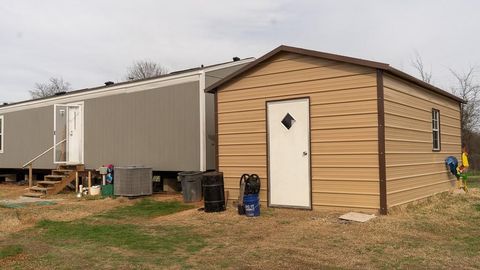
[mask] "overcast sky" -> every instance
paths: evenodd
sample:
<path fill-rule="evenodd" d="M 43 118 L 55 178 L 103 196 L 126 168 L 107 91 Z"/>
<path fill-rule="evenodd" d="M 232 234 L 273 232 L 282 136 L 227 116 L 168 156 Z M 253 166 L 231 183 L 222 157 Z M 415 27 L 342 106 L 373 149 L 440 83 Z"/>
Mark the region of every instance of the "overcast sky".
<path fill-rule="evenodd" d="M 76 89 L 98 86 L 109 80 L 120 81 L 129 65 L 135 60 L 150 59 L 167 67 L 170 71 L 228 61 L 234 56 L 245 57 L 258 57 L 282 44 L 340 54 L 388 63 L 415 76 L 411 63 L 415 50 L 420 53 L 427 68 L 432 69 L 434 84 L 447 89 L 454 83 L 448 69 L 452 68 L 461 71 L 480 63 L 480 15 L 480 1 L 282 1 L 278 0 L 252 1 L 145 1 L 141 0 L 129 1 L 94 1 L 0 0 L 0 101 L 16 101 L 29 98 L 28 90 L 32 89 L 35 82 L 46 82 L 50 76 L 62 77 Z"/>

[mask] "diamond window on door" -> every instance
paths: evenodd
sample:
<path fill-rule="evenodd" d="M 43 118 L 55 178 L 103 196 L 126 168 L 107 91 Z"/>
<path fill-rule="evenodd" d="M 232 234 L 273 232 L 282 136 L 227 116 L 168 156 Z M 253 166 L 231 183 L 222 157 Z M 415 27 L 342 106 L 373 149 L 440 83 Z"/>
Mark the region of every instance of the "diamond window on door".
<path fill-rule="evenodd" d="M 288 112 L 284 118 L 283 118 L 281 122 L 288 130 L 292 127 L 296 120 L 295 120 Z"/>

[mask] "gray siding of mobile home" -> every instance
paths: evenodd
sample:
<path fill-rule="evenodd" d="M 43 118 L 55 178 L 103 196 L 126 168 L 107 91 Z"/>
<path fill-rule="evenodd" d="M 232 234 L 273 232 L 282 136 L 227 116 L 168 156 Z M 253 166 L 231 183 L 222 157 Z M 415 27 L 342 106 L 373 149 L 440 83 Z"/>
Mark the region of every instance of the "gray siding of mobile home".
<path fill-rule="evenodd" d="M 58 104 L 84 101 L 84 158 L 86 167 L 90 169 L 96 168 L 104 164 L 125 165 L 143 165 L 161 171 L 200 170 L 200 103 L 199 99 L 200 85 L 198 80 L 141 91 L 137 91 L 140 86 L 125 84 L 125 92 L 93 98 L 79 96 L 73 101 L 66 102 L 58 101 Z M 11 111 L 8 106 L 0 109 L 0 115 L 4 115 L 4 153 L 0 153 L 0 168 L 19 168 L 31 159 L 53 145 L 53 102 L 46 98 L 43 104 L 32 108 L 21 108 Z M 206 136 L 206 169 L 215 169 L 215 146 L 214 96 L 207 93 L 205 98 Z M 207 87 L 248 63 L 205 72 L 205 86 Z M 34 168 L 43 169 L 55 168 L 53 161 L 53 151 L 34 162 Z"/>
<path fill-rule="evenodd" d="M 216 146 L 215 121 L 215 111 L 214 107 L 215 105 L 214 94 L 206 93 L 205 101 L 206 119 L 206 131 L 207 129 L 206 144 L 207 170 L 215 169 L 216 154 L 215 150 Z M 216 82 L 241 68 L 248 63 L 238 65 L 216 70 L 210 71 L 206 73 L 205 80 L 205 88 L 207 88 Z"/>
<path fill-rule="evenodd" d="M 157 89 L 126 94 L 115 95 L 92 99 L 85 101 L 85 164 L 87 168 L 94 168 L 104 164 L 113 164 L 118 166 L 129 165 L 141 165 L 154 168 L 154 170 L 167 171 L 198 170 L 200 162 L 199 135 L 199 82 L 191 82 Z"/>
<path fill-rule="evenodd" d="M 216 165 L 216 150 L 215 152 L 216 146 L 215 125 L 214 116 L 215 118 L 214 105 L 214 94 L 206 94 L 205 99 L 206 123 L 206 128 L 207 132 L 206 137 L 206 169 L 211 170 L 215 169 Z"/>
<path fill-rule="evenodd" d="M 53 145 L 53 106 L 42 107 L 6 113 L 0 113 L 4 118 L 4 151 L 0 155 L 0 168 L 19 168 L 24 164 Z M 35 162 L 35 168 L 49 168 L 53 166 L 53 154 L 49 153 Z"/>
<path fill-rule="evenodd" d="M 198 170 L 200 161 L 199 136 L 199 85 L 198 81 L 131 93 L 125 93 L 84 100 L 84 114 L 85 118 L 84 133 L 84 140 L 85 166 L 90 169 L 99 167 L 103 164 L 126 165 L 142 165 L 163 171 Z M 0 154 L 0 168 L 19 168 L 29 160 L 53 145 L 53 105 L 44 107 L 20 110 L 8 113 L 0 113 L 4 118 L 5 123 L 4 152 Z M 35 162 L 34 167 L 45 169 L 54 168 L 53 159 L 53 152 L 49 153 Z M 76 102 L 83 101 L 80 97 Z"/>

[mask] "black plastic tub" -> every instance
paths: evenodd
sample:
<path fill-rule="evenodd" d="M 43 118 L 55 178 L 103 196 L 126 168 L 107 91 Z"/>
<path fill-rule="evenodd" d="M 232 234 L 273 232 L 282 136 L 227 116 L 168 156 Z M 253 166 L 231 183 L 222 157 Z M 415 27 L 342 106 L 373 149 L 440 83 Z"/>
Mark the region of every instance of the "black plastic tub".
<path fill-rule="evenodd" d="M 204 202 L 204 206 L 205 212 L 218 212 L 225 211 L 226 207 L 225 206 L 224 187 L 223 172 L 207 172 L 203 174 L 203 182 Z"/>

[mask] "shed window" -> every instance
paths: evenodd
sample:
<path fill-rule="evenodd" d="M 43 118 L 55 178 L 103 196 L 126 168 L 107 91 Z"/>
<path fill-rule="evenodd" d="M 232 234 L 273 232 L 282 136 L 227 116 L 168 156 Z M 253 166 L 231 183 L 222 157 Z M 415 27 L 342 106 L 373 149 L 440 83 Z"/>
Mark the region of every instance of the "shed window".
<path fill-rule="evenodd" d="M 441 147 L 440 132 L 440 111 L 436 109 L 432 109 L 432 143 L 433 151 L 440 151 Z"/>

